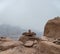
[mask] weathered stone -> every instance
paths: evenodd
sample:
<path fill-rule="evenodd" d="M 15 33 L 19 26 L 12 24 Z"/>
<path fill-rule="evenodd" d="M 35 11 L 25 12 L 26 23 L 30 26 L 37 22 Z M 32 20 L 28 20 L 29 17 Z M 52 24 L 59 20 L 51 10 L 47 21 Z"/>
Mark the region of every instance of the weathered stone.
<path fill-rule="evenodd" d="M 4 51 L 10 49 L 11 49 L 20 45 L 22 45 L 22 42 L 20 41 L 8 41 L 6 42 L 1 42 L 0 45 L 0 51 Z"/>
<path fill-rule="evenodd" d="M 57 40 L 54 41 L 52 42 L 58 45 L 60 45 L 60 39 L 55 39 Z"/>
<path fill-rule="evenodd" d="M 3 42 L 2 41 L 1 46 L 3 46 L 3 49 L 0 50 L 0 54 L 60 54 L 60 45 L 57 45 L 51 42 L 47 41 L 39 41 L 39 43 L 35 44 L 34 45 L 34 41 L 29 41 L 31 40 L 28 41 L 24 44 L 29 43 L 27 45 L 29 46 L 21 45 L 20 46 L 21 42 L 22 41 L 11 41 Z M 7 46 L 7 50 L 6 48 Z M 43 39 L 44 39 L 44 38 L 43 37 Z M 32 48 L 32 46 L 33 46 L 33 47 Z M 0 48 L 1 48 L 1 47 L 0 46 Z M 1 51 L 2 50 L 4 51 Z"/>
<path fill-rule="evenodd" d="M 45 27 L 44 32 L 44 36 L 48 36 L 47 37 L 56 39 L 60 38 L 60 17 L 56 17 L 53 19 L 48 21 Z"/>
<path fill-rule="evenodd" d="M 34 40 L 34 44 L 37 44 L 39 42 L 36 40 Z"/>
<path fill-rule="evenodd" d="M 41 39 L 39 40 L 44 41 L 48 41 L 48 38 L 44 36 L 43 36 L 39 38 Z"/>
<path fill-rule="evenodd" d="M 25 32 L 21 35 L 29 36 L 33 36 L 37 34 L 35 32 L 31 32 L 31 30 L 28 30 L 28 32 Z"/>
<path fill-rule="evenodd" d="M 34 43 L 33 41 L 25 41 L 27 42 L 23 45 L 27 47 L 32 47 Z"/>
<path fill-rule="evenodd" d="M 25 42 L 29 40 L 34 40 L 38 38 L 35 36 L 37 34 L 35 32 L 31 32 L 31 30 L 27 31 L 29 32 L 24 32 L 20 38 L 19 37 L 19 41 Z"/>

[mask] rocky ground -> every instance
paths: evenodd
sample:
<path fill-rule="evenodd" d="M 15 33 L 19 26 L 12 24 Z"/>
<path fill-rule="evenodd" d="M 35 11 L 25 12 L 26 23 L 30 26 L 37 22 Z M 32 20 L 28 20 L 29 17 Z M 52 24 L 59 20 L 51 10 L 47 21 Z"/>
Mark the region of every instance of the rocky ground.
<path fill-rule="evenodd" d="M 0 54 L 60 54 L 60 39 L 56 38 L 52 38 L 52 37 L 51 33 L 52 34 L 51 32 L 49 36 L 43 36 L 39 38 L 37 37 L 36 33 L 33 32 L 32 33 L 30 29 L 28 32 L 24 32 L 20 38 L 18 39 L 20 40 L 15 41 L 17 40 L 13 40 L 9 38 L 5 37 L 0 37 Z M 44 34 L 47 35 L 47 33 Z M 45 31 L 47 31 L 46 29 Z M 50 36 L 51 34 L 51 38 Z M 46 27 L 45 26 L 45 28 L 46 28 Z M 49 30 L 49 29 L 48 28 L 48 30 Z M 53 34 L 54 34 L 54 33 L 53 32 Z M 59 35 L 60 35 L 60 34 L 59 33 Z M 55 37 L 56 37 L 56 36 L 55 35 Z M 59 37 L 59 36 L 58 35 L 58 37 Z"/>
<path fill-rule="evenodd" d="M 4 41 L 0 41 L 0 54 L 60 54 L 60 45 L 58 45 L 49 41 L 46 41 L 49 39 L 45 39 L 45 36 L 44 38 L 40 38 L 40 40 L 38 42 L 37 40 L 31 41 L 32 40 L 27 41 L 24 43 L 21 41 L 17 41 L 11 40 L 7 41 L 9 40 Z"/>

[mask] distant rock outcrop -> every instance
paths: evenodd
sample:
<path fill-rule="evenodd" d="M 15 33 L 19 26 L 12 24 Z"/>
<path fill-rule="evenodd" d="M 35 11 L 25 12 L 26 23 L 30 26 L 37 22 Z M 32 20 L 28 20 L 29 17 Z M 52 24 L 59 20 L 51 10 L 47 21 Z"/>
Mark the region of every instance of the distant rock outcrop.
<path fill-rule="evenodd" d="M 49 20 L 45 26 L 44 32 L 44 36 L 51 38 L 56 39 L 60 38 L 60 17 L 56 17 L 53 19 Z"/>

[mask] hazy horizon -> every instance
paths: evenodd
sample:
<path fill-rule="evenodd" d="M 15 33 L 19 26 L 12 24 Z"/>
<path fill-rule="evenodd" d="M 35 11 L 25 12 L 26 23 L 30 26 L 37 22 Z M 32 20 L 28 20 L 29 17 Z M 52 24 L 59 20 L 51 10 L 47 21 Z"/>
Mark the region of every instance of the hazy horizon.
<path fill-rule="evenodd" d="M 48 20 L 53 18 L 57 16 L 60 16 L 60 0 L 0 0 L 0 25 L 3 24 L 7 24 L 15 26 L 18 26 L 24 29 L 31 29 L 41 32 L 39 31 L 43 31 L 44 27 L 44 26 Z"/>

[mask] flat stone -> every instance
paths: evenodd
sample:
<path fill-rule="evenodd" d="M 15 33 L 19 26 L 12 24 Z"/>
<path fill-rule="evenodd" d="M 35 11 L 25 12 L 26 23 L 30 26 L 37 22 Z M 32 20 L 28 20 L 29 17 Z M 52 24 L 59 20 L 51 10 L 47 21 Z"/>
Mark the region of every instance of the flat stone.
<path fill-rule="evenodd" d="M 32 47 L 34 43 L 32 42 L 34 41 L 25 41 L 27 42 L 23 45 L 27 47 Z"/>

